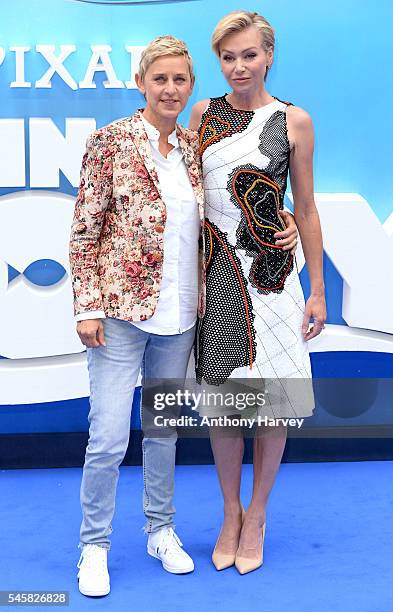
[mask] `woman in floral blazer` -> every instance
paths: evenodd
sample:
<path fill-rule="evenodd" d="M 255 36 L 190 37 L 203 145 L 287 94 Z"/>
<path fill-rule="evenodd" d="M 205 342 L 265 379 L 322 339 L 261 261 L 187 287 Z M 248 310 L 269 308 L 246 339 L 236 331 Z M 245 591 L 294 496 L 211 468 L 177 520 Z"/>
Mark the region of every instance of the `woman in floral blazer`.
<path fill-rule="evenodd" d="M 82 165 L 80 187 L 76 203 L 70 242 L 70 263 L 78 334 L 86 346 L 90 383 L 89 442 L 87 447 L 81 487 L 82 523 L 80 533 L 79 589 L 84 595 L 95 596 L 106 595 L 110 589 L 107 560 L 119 467 L 128 445 L 133 394 L 141 367 L 145 384 L 155 379 L 184 379 L 194 339 L 197 310 L 203 316 L 203 256 L 199 257 L 199 280 L 198 284 L 198 242 L 204 218 L 204 200 L 197 134 L 176 124 L 177 117 L 186 105 L 194 83 L 192 62 L 184 43 L 166 35 L 151 42 L 142 55 L 137 82 L 146 99 L 146 108 L 129 117 L 97 130 L 89 137 Z M 194 570 L 193 560 L 182 548 L 173 526 L 174 511 L 173 498 L 176 445 L 176 429 L 171 428 L 162 435 L 148 435 L 143 439 L 145 532 L 149 534 L 147 549 L 150 555 L 159 559 L 168 572 L 185 573 Z M 144 432 L 147 399 L 145 394 L 141 412 Z"/>

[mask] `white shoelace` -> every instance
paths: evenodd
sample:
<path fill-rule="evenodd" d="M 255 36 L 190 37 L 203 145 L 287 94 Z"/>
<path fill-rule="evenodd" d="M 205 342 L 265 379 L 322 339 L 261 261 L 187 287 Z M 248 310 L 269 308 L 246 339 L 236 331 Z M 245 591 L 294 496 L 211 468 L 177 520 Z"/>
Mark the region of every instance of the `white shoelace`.
<path fill-rule="evenodd" d="M 164 533 L 158 546 L 158 549 L 163 551 L 164 554 L 174 554 L 183 553 L 180 547 L 183 547 L 182 543 L 177 535 L 170 526 Z"/>
<path fill-rule="evenodd" d="M 106 574 L 107 572 L 106 561 L 106 557 L 105 550 L 101 547 L 94 545 L 86 545 L 83 549 L 79 560 L 77 566 L 79 568 L 81 567 L 82 563 L 87 570 L 94 569 L 94 571 L 99 573 Z"/>

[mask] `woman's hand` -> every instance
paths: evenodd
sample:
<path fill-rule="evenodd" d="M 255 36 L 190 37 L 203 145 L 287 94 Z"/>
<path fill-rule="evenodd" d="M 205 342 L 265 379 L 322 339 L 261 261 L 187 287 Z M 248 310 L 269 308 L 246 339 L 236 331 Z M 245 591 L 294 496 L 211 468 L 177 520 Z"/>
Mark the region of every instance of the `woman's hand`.
<path fill-rule="evenodd" d="M 290 250 L 292 255 L 294 255 L 296 250 L 298 238 L 298 233 L 296 224 L 294 218 L 292 214 L 288 212 L 283 210 L 278 211 L 284 222 L 287 227 L 284 231 L 277 232 L 273 235 L 276 239 L 275 244 L 283 246 L 283 250 Z"/>
<path fill-rule="evenodd" d="M 90 319 L 86 320 L 80 321 L 77 324 L 77 332 L 81 341 L 86 347 L 90 348 L 94 348 L 100 346 L 106 346 L 105 342 L 104 333 L 104 329 L 102 319 Z"/>
<path fill-rule="evenodd" d="M 323 294 L 319 295 L 311 294 L 306 303 L 302 327 L 303 339 L 307 341 L 318 335 L 323 330 L 326 319 L 326 309 L 325 298 Z M 313 322 L 313 326 L 309 329 L 311 319 Z"/>

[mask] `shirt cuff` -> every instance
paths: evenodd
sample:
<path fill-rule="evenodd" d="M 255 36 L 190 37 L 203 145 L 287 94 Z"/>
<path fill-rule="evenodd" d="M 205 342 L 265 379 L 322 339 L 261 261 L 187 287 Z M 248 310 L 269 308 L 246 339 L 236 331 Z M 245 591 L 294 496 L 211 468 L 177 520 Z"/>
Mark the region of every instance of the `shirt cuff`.
<path fill-rule="evenodd" d="M 85 320 L 96 319 L 106 318 L 105 311 L 96 310 L 95 311 L 91 311 L 82 313 L 79 314 L 74 317 L 76 322 Z"/>

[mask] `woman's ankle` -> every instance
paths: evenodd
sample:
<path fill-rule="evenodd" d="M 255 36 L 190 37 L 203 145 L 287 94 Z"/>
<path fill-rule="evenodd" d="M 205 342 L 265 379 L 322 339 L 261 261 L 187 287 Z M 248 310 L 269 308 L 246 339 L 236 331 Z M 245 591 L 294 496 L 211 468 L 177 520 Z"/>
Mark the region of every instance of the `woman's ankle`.
<path fill-rule="evenodd" d="M 243 511 L 242 506 L 240 499 L 224 503 L 224 517 L 232 518 L 241 516 Z"/>
<path fill-rule="evenodd" d="M 262 526 L 266 519 L 266 507 L 261 506 L 257 507 L 254 507 L 250 505 L 250 506 L 245 514 L 244 521 L 251 522 L 251 521 L 255 521 L 260 523 L 260 526 Z"/>

